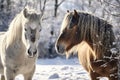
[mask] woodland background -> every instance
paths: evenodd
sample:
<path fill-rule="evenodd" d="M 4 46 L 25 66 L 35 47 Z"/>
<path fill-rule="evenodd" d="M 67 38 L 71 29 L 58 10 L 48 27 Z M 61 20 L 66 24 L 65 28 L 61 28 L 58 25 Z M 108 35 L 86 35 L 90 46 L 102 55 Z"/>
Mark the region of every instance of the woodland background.
<path fill-rule="evenodd" d="M 43 15 L 42 27 L 42 31 L 40 35 L 39 52 L 39 58 L 53 58 L 59 56 L 56 54 L 55 47 L 54 49 L 55 42 L 59 34 L 59 32 L 63 18 L 67 10 L 73 11 L 75 9 L 79 11 L 83 11 L 88 12 L 94 14 L 94 15 L 104 19 L 105 20 L 106 20 L 111 24 L 113 25 L 113 29 L 116 35 L 117 40 L 119 40 L 119 36 L 120 32 L 119 30 L 120 26 L 120 0 L 0 0 L 0 31 L 5 31 L 7 30 L 9 25 L 11 21 L 15 16 L 17 14 L 27 5 L 34 8 Z"/>
<path fill-rule="evenodd" d="M 23 10 L 26 5 L 30 6 L 30 7 L 34 8 L 43 15 L 42 26 L 42 30 L 40 36 L 39 51 L 39 56 L 40 60 L 38 60 L 37 67 L 38 65 L 35 75 L 35 80 L 39 79 L 44 80 L 45 80 L 45 78 L 50 76 L 50 79 L 52 75 L 54 80 L 54 78 L 56 78 L 56 70 L 58 70 L 57 74 L 57 78 L 59 78 L 59 76 L 63 75 L 63 70 L 65 70 L 66 74 L 63 76 L 64 80 L 75 80 L 75 78 L 81 80 L 88 80 L 88 77 L 86 77 L 87 74 L 82 67 L 73 66 L 73 63 L 72 66 L 60 66 L 60 69 L 58 66 L 49 66 L 49 70 L 48 68 L 47 70 L 48 66 L 46 66 L 46 64 L 50 64 L 51 59 L 46 60 L 45 58 L 54 58 L 56 59 L 52 59 L 53 63 L 51 64 L 59 64 L 62 63 L 67 62 L 62 59 L 57 58 L 57 59 L 54 57 L 57 57 L 58 56 L 55 50 L 55 43 L 57 38 L 59 34 L 60 29 L 63 18 L 67 11 L 68 10 L 72 11 L 75 9 L 79 11 L 89 12 L 90 13 L 98 17 L 108 21 L 109 23 L 113 25 L 114 34 L 115 34 L 119 49 L 120 49 L 120 0 L 0 0 L 0 32 L 7 31 L 7 30 L 10 23 L 15 16 L 17 14 L 22 10 Z M 50 70 L 52 70 L 53 73 L 52 73 L 48 76 L 48 74 L 46 74 L 51 72 L 52 71 L 48 72 Z M 119 58 L 119 63 L 118 67 L 120 68 L 120 60 Z M 74 60 L 70 60 L 67 64 L 73 61 Z M 75 72 L 79 70 L 84 72 Z M 44 62 L 45 66 L 41 66 Z M 120 69 L 119 69 L 118 73 L 120 73 Z M 52 69 L 57 69 L 53 71 Z M 45 72 L 44 68 L 47 71 Z M 75 74 L 72 76 L 70 75 Z M 55 63 L 54 62 L 54 61 L 57 62 Z M 42 70 L 44 71 L 40 71 L 40 70 Z M 37 71 L 39 71 L 41 72 L 37 72 Z M 41 78 L 42 76 L 43 78 L 43 79 Z M 60 79 L 62 79 L 61 76 Z M 42 61 L 41 59 L 42 57 Z M 84 75 L 85 73 L 85 77 Z M 76 59 L 75 60 L 76 62 Z M 64 62 L 61 62 L 62 61 Z M 62 71 L 59 71 L 60 70 Z M 71 73 L 72 72 L 74 73 Z M 58 74 L 59 73 L 61 74 Z M 77 76 L 74 76 L 75 75 Z M 38 76 L 40 77 L 37 77 Z M 70 77 L 67 77 L 68 76 Z M 74 79 L 71 79 L 72 78 Z"/>

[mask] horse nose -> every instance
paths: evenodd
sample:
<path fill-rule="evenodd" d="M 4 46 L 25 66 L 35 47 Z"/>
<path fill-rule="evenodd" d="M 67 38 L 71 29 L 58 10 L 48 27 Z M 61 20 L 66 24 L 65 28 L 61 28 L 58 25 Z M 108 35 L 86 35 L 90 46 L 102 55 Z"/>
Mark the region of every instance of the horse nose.
<path fill-rule="evenodd" d="M 31 39 L 32 42 L 35 42 L 35 37 L 32 36 Z"/>
<path fill-rule="evenodd" d="M 28 53 L 31 57 L 32 54 L 30 50 L 31 49 L 28 49 Z"/>
<path fill-rule="evenodd" d="M 33 52 L 29 50 L 31 49 L 28 49 L 28 52 L 29 56 L 33 56 L 37 54 L 37 50 L 33 51 Z"/>
<path fill-rule="evenodd" d="M 33 53 L 33 55 L 37 54 L 37 50 L 36 49 Z"/>
<path fill-rule="evenodd" d="M 64 53 L 65 52 L 65 48 L 64 45 L 60 44 L 56 46 L 57 48 L 58 53 Z"/>

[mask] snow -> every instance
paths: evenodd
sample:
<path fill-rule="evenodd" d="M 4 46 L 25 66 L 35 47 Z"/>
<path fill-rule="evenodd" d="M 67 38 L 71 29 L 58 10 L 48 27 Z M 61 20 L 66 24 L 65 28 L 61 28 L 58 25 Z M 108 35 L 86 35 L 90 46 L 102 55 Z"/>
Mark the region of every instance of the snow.
<path fill-rule="evenodd" d="M 35 73 L 33 77 L 33 80 L 90 80 L 89 77 L 89 76 L 82 66 L 81 64 L 80 66 L 78 59 L 76 58 L 66 59 L 58 57 L 57 58 L 51 59 L 39 59 L 37 60 L 37 64 Z M 22 75 L 20 75 L 16 77 L 16 80 L 24 80 Z M 106 78 L 102 78 L 101 80 L 107 80 Z"/>

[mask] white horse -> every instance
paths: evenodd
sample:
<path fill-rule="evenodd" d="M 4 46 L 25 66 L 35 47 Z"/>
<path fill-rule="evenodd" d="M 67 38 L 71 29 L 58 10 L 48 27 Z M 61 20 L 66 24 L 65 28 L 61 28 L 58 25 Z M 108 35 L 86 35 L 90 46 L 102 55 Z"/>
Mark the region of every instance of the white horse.
<path fill-rule="evenodd" d="M 0 68 L 1 80 L 14 80 L 17 75 L 19 74 L 23 74 L 25 80 L 32 80 L 33 75 L 35 71 L 36 63 L 35 64 L 37 57 L 37 48 L 39 37 L 39 33 L 41 30 L 40 19 L 41 21 L 41 15 L 36 12 L 35 10 L 27 8 L 26 8 L 20 12 L 13 20 L 10 25 L 8 31 L 4 33 L 1 37 L 2 38 L 0 42 Z"/>

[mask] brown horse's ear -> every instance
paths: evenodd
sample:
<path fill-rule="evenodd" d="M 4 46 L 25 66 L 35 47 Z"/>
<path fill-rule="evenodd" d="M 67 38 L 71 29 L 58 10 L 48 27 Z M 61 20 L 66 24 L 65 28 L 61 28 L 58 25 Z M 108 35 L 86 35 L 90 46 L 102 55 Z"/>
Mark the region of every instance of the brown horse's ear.
<path fill-rule="evenodd" d="M 78 17 L 78 13 L 75 9 L 74 11 L 74 17 L 77 18 Z"/>
<path fill-rule="evenodd" d="M 67 10 L 67 13 L 69 13 L 69 10 Z"/>

